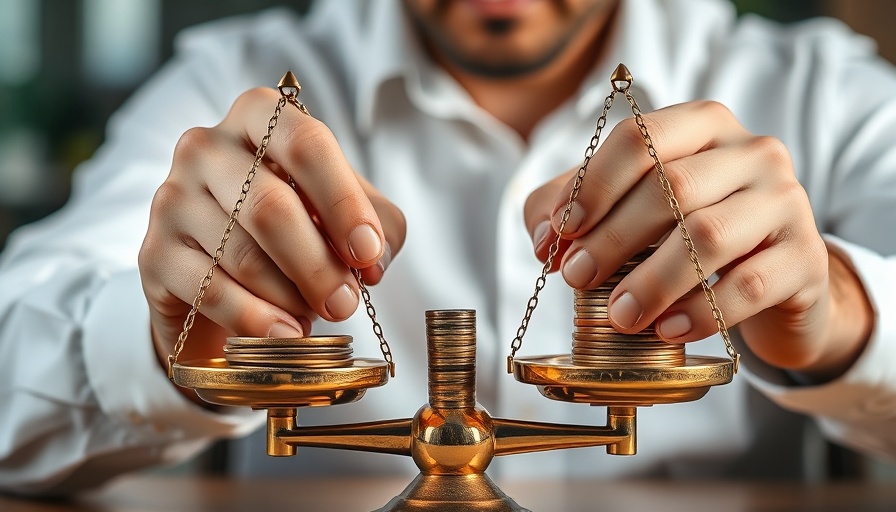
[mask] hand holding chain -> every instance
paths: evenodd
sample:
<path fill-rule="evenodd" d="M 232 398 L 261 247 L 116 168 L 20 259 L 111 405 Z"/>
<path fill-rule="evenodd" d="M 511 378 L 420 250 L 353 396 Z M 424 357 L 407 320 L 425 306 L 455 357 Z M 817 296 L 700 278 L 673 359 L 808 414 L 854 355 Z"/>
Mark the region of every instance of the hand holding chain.
<path fill-rule="evenodd" d="M 292 72 L 288 71 L 277 86 L 281 94 L 272 116 L 269 120 L 267 130 L 256 151 L 254 160 L 242 185 L 239 196 L 235 204 L 212 260 L 212 264 L 200 283 L 198 291 L 183 325 L 183 328 L 175 344 L 173 354 L 168 356 L 168 377 L 173 381 L 173 367 L 182 351 L 208 288 L 224 254 L 225 247 L 238 220 L 239 214 L 246 199 L 252 183 L 269 144 L 272 134 L 284 107 L 288 103 L 294 106 L 305 115 L 311 115 L 306 106 L 297 99 L 301 86 Z M 395 377 L 395 366 L 389 346 L 383 334 L 382 328 L 377 320 L 375 309 L 371 301 L 369 292 L 358 269 L 351 268 L 352 273 L 358 283 L 361 295 L 365 305 L 366 311 L 372 322 L 374 333 L 380 342 L 380 349 L 389 367 L 390 375 Z M 295 190 L 296 184 L 290 176 L 287 183 Z"/>
<path fill-rule="evenodd" d="M 548 251 L 548 255 L 540 275 L 536 281 L 535 291 L 528 302 L 523 319 L 511 344 L 511 353 L 507 359 L 507 372 L 512 373 L 514 356 L 521 347 L 523 338 L 538 302 L 538 296 L 546 283 L 546 278 L 552 267 L 562 238 L 561 234 L 564 229 L 587 172 L 588 165 L 596 149 L 610 109 L 617 93 L 622 93 L 629 103 L 637 125 L 648 152 L 654 163 L 654 169 L 675 219 L 676 224 L 685 244 L 705 297 L 710 307 L 727 352 L 734 365 L 734 373 L 738 370 L 740 357 L 733 345 L 722 313 L 700 263 L 695 245 L 685 224 L 685 217 L 675 196 L 648 131 L 639 106 L 629 90 L 633 80 L 627 68 L 621 64 L 616 69 L 610 79 L 613 89 L 606 99 L 593 136 L 586 150 L 584 159 L 576 174 L 572 189 L 562 214 L 557 234 Z"/>

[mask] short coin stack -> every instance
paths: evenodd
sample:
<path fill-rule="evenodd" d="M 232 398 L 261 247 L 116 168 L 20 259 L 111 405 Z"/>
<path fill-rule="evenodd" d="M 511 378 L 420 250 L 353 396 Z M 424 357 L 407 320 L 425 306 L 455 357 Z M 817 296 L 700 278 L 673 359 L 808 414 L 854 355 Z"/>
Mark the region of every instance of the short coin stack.
<path fill-rule="evenodd" d="M 273 338 L 229 337 L 224 347 L 225 360 L 232 366 L 307 368 L 331 368 L 349 366 L 352 360 L 351 336 L 345 335 L 313 336 L 302 338 Z"/>
<path fill-rule="evenodd" d="M 621 280 L 654 251 L 652 247 L 636 255 L 596 289 L 588 290 L 576 290 L 574 306 L 575 310 L 574 327 L 572 346 L 572 359 L 575 364 L 586 366 L 615 368 L 624 367 L 640 367 L 677 366 L 685 363 L 685 352 L 683 344 L 671 344 L 664 342 L 657 337 L 653 324 L 636 334 L 621 334 L 612 327 L 608 318 L 608 302 L 611 292 Z"/>
<path fill-rule="evenodd" d="M 475 310 L 437 310 L 426 312 L 426 332 L 428 352 L 429 384 L 429 404 L 435 408 L 448 409 L 467 408 L 475 406 L 476 325 Z"/>

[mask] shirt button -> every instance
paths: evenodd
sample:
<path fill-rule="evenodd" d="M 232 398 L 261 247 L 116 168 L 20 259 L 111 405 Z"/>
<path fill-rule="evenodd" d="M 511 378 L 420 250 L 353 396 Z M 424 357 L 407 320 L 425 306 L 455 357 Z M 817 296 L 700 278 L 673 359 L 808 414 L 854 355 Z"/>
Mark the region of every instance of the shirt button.
<path fill-rule="evenodd" d="M 127 413 L 127 418 L 130 423 L 134 425 L 141 425 L 146 421 L 137 411 L 131 411 Z"/>

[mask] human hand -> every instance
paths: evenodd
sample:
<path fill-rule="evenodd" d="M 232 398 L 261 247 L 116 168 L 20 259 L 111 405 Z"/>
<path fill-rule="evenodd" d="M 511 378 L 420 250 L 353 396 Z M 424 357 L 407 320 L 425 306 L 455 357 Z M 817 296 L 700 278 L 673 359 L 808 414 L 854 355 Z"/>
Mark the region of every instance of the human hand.
<path fill-rule="evenodd" d="M 312 320 L 319 316 L 334 321 L 348 318 L 358 306 L 358 286 L 348 267 L 359 268 L 366 283 L 376 284 L 403 243 L 406 231 L 403 213 L 350 167 L 329 128 L 289 104 L 285 105 L 231 235 L 181 357 L 221 357 L 224 337 L 235 334 L 246 336 L 301 337 L 309 334 Z M 139 266 L 145 294 L 149 303 L 153 339 L 160 357 L 171 353 L 198 289 L 198 284 L 208 270 L 232 210 L 280 94 L 272 89 L 253 89 L 238 98 L 223 121 L 213 128 L 191 128 L 177 142 L 170 174 L 154 196 L 148 230 L 139 255 Z M 287 183 L 290 176 L 296 184 L 295 190 Z"/>
<path fill-rule="evenodd" d="M 737 324 L 743 338 L 756 355 L 771 365 L 799 372 L 818 381 L 833 378 L 846 370 L 860 353 L 870 334 L 873 314 L 862 285 L 844 262 L 828 252 L 818 231 L 806 193 L 797 180 L 788 151 L 778 139 L 747 133 L 728 109 L 719 103 L 704 101 L 677 105 L 644 115 L 645 122 L 681 208 L 706 274 L 717 273 L 720 278 L 712 288 L 729 327 Z M 557 264 L 570 287 L 590 290 L 605 280 L 636 253 L 665 237 L 654 254 L 621 281 L 610 296 L 609 317 L 615 328 L 624 333 L 639 332 L 654 322 L 658 335 L 671 344 L 705 339 L 718 329 L 702 293 L 686 247 L 675 229 L 675 222 L 636 123 L 631 118 L 617 125 L 594 156 L 564 230 Z M 525 207 L 525 219 L 539 258 L 545 261 L 571 191 L 575 171 L 570 171 L 532 193 Z"/>

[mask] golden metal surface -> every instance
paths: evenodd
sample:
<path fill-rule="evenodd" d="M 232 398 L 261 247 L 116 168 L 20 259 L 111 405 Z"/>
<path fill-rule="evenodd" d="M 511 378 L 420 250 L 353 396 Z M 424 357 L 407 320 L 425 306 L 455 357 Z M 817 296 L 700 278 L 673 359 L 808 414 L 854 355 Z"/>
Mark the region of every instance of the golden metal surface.
<path fill-rule="evenodd" d="M 501 491 L 487 475 L 483 473 L 464 475 L 442 475 L 420 474 L 405 490 L 376 512 L 531 512 L 527 509 L 522 507 Z"/>
<path fill-rule="evenodd" d="M 687 356 L 684 366 L 631 367 L 621 366 L 615 368 L 586 366 L 574 363 L 570 355 L 549 355 L 514 359 L 514 377 L 521 382 L 536 385 L 544 396 L 555 400 L 596 405 L 633 405 L 642 406 L 692 401 L 704 396 L 711 386 L 725 384 L 731 381 L 733 376 L 733 362 L 726 359 L 707 356 Z"/>
<path fill-rule="evenodd" d="M 278 83 L 278 89 L 283 96 L 290 97 L 298 96 L 301 91 L 301 86 L 293 72 L 287 71 Z"/>
<path fill-rule="evenodd" d="M 176 361 L 230 231 L 228 226 L 211 270 L 202 285 L 173 356 L 168 357 L 170 377 L 180 386 L 191 388 L 204 400 L 217 404 L 268 409 L 268 453 L 273 456 L 294 456 L 300 446 L 344 449 L 412 456 L 421 474 L 380 511 L 526 511 L 498 489 L 484 473 L 495 456 L 568 448 L 604 446 L 610 455 L 636 454 L 636 407 L 697 400 L 713 386 L 730 382 L 736 369 L 737 355 L 728 341 L 726 327 L 711 295 L 707 297 L 733 360 L 684 354 L 683 345 L 670 345 L 659 339 L 651 326 L 637 334 L 616 333 L 607 316 L 609 294 L 620 280 L 650 254 L 649 250 L 636 256 L 597 289 L 576 292 L 571 354 L 514 359 L 559 246 L 559 235 L 549 249 L 549 255 L 512 345 L 507 367 L 520 382 L 536 385 L 544 396 L 556 400 L 608 406 L 606 426 L 566 425 L 494 418 L 476 402 L 476 331 L 474 310 L 443 310 L 426 312 L 429 401 L 413 417 L 352 424 L 305 427 L 299 425 L 297 411 L 299 407 L 333 405 L 358 400 L 368 388 L 383 385 L 394 370 L 391 354 L 358 271 L 352 268 L 386 361 L 351 358 L 350 336 L 313 337 L 298 339 L 230 338 L 225 349 L 226 359 Z M 559 225 L 562 233 L 616 93 L 623 93 L 629 101 L 662 180 L 662 168 L 630 93 L 631 76 L 621 64 L 611 78 L 614 90 L 607 99 Z M 296 99 L 300 86 L 289 72 L 280 83 L 282 97 L 258 153 L 262 155 L 285 100 L 308 112 Z M 694 248 L 687 245 L 698 276 L 703 277 Z M 670 190 L 666 190 L 678 221 L 680 214 Z M 244 185 L 244 194 L 256 170 L 258 157 Z M 231 225 L 239 212 L 238 205 L 231 217 Z"/>
<path fill-rule="evenodd" d="M 611 75 L 610 80 L 614 88 L 618 92 L 622 92 L 626 91 L 633 81 L 633 77 L 626 66 L 620 63 Z"/>
<path fill-rule="evenodd" d="M 203 400 L 214 404 L 258 408 L 323 406 L 353 402 L 362 397 L 366 389 L 383 385 L 388 381 L 388 363 L 380 360 L 359 358 L 352 359 L 349 366 L 328 368 L 248 367 L 231 366 L 222 358 L 185 361 L 174 364 L 172 370 L 175 383 L 180 386 L 194 389 Z"/>

